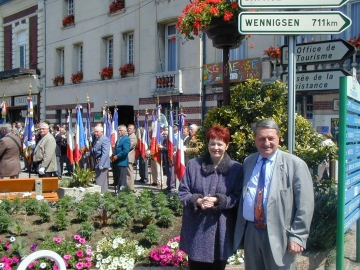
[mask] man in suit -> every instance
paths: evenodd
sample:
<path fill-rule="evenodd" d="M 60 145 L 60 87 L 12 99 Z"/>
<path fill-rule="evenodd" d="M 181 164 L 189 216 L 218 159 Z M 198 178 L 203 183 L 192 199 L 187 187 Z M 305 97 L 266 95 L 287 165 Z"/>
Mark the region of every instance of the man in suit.
<path fill-rule="evenodd" d="M 49 131 L 49 125 L 44 122 L 40 124 L 39 133 L 40 139 L 35 148 L 34 153 L 34 162 L 38 164 L 38 171 L 39 177 L 50 177 L 57 172 L 56 148 L 56 142 L 54 137 Z"/>
<path fill-rule="evenodd" d="M 11 133 L 12 126 L 9 124 L 3 124 L 0 129 L 1 136 L 0 143 L 0 179 L 6 177 L 10 177 L 11 179 L 18 178 L 21 169 L 20 164 L 20 138 L 17 136 Z"/>
<path fill-rule="evenodd" d="M 101 192 L 102 194 L 108 191 L 108 169 L 110 166 L 110 142 L 108 138 L 103 134 L 103 126 L 96 126 L 94 129 L 95 140 L 91 152 L 92 158 L 93 156 L 96 178 L 96 184 L 101 186 Z"/>
<path fill-rule="evenodd" d="M 135 134 L 135 127 L 133 124 L 129 124 L 127 129 L 128 135 L 129 140 L 130 138 L 130 150 L 128 154 L 128 165 L 126 177 L 127 186 L 131 189 L 133 190 L 134 188 L 134 171 L 133 166 L 135 162 L 135 150 L 137 143 L 137 138 Z"/>
<path fill-rule="evenodd" d="M 112 161 L 115 165 L 116 171 L 116 175 L 117 179 L 113 180 L 117 183 L 116 191 L 120 191 L 127 186 L 127 170 L 129 163 L 128 154 L 129 154 L 131 142 L 128 136 L 126 136 L 126 126 L 122 125 L 119 125 L 118 128 L 119 137 L 115 145 L 115 147 L 114 152 L 112 156 Z"/>
<path fill-rule="evenodd" d="M 170 191 L 175 188 L 174 170 L 174 166 L 170 163 L 168 153 L 168 130 L 166 130 L 162 133 L 164 138 L 161 144 L 158 145 L 159 149 L 160 148 L 162 160 L 162 164 L 164 173 L 167 177 L 167 186 L 166 190 Z"/>
<path fill-rule="evenodd" d="M 312 178 L 305 162 L 294 155 L 278 150 L 280 134 L 279 128 L 276 122 L 269 119 L 265 119 L 258 122 L 253 129 L 255 142 L 258 152 L 248 157 L 244 162 L 244 178 L 242 199 L 239 205 L 234 240 L 234 251 L 241 246 L 245 248 L 245 270 L 276 269 L 295 269 L 295 256 L 305 250 L 314 208 L 314 199 Z"/>

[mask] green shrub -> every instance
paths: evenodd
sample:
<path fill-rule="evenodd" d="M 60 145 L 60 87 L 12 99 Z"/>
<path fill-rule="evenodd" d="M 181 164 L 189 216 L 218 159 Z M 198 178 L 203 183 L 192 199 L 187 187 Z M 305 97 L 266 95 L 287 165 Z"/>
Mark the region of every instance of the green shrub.
<path fill-rule="evenodd" d="M 326 189 L 322 189 L 320 188 L 315 190 L 315 206 L 311 228 L 309 238 L 307 244 L 307 248 L 313 248 L 318 250 L 322 250 L 334 248 L 336 244 L 337 210 L 337 195 L 335 187 L 330 186 Z"/>
<path fill-rule="evenodd" d="M 177 195 L 172 195 L 174 196 L 170 196 L 170 200 L 169 203 L 170 207 L 174 212 L 174 214 L 178 216 L 182 216 L 183 212 L 183 205 L 179 199 Z"/>
<path fill-rule="evenodd" d="M 158 193 L 154 198 L 153 200 L 153 204 L 155 208 L 159 211 L 161 210 L 159 209 L 167 208 L 169 205 L 168 196 L 166 194 L 162 193 Z"/>
<path fill-rule="evenodd" d="M 25 210 L 28 215 L 32 215 L 38 212 L 38 210 L 40 203 L 37 199 L 33 198 L 26 200 L 23 204 L 23 206 Z"/>
<path fill-rule="evenodd" d="M 9 226 L 10 226 L 11 219 L 8 213 L 2 210 L 0 210 L 0 232 L 5 232 L 9 230 Z"/>
<path fill-rule="evenodd" d="M 114 214 L 111 218 L 112 222 L 120 226 L 127 226 L 128 224 L 132 219 L 132 218 L 128 213 L 126 208 L 120 208 L 119 211 Z"/>
<path fill-rule="evenodd" d="M 145 227 L 149 225 L 150 224 L 155 222 L 155 213 L 152 211 L 151 206 L 147 205 L 141 205 L 137 214 L 137 216 L 141 224 Z"/>
<path fill-rule="evenodd" d="M 63 209 L 59 209 L 56 214 L 55 217 L 54 225 L 56 229 L 60 231 L 61 230 L 65 230 L 70 224 L 70 220 L 67 213 L 68 212 Z"/>
<path fill-rule="evenodd" d="M 89 187 L 95 177 L 95 172 L 89 169 L 85 169 L 80 167 L 81 166 L 76 165 L 75 168 L 74 173 L 73 171 L 72 177 L 68 182 L 68 186 L 66 186 L 70 188 L 75 187 L 85 187 L 83 188 Z"/>
<path fill-rule="evenodd" d="M 13 220 L 11 226 L 10 231 L 18 236 L 22 234 L 24 232 L 28 230 L 29 230 L 30 227 L 23 224 L 20 224 L 20 222 L 16 220 Z"/>
<path fill-rule="evenodd" d="M 6 200 L 2 200 L 2 202 L 0 204 L 0 211 L 3 211 L 7 213 L 8 214 L 12 214 L 13 212 L 13 203 L 8 199 L 4 199 Z"/>
<path fill-rule="evenodd" d="M 84 238 L 88 240 L 91 239 L 92 236 L 95 230 L 94 226 L 88 221 L 84 221 L 80 226 L 78 231 L 79 235 L 80 235 Z"/>
<path fill-rule="evenodd" d="M 170 227 L 172 224 L 175 218 L 176 217 L 172 214 L 172 210 L 168 208 L 162 208 L 159 212 L 157 218 L 158 223 L 165 227 Z"/>
<path fill-rule="evenodd" d="M 159 227 L 158 227 L 154 224 L 150 224 L 152 225 L 147 226 L 147 228 L 143 230 L 144 235 L 144 239 L 151 244 L 157 243 L 159 240 L 161 236 L 159 231 Z"/>
<path fill-rule="evenodd" d="M 40 216 L 40 220 L 44 223 L 45 222 L 49 222 L 51 218 L 51 209 L 50 205 L 46 202 L 41 202 L 38 209 L 37 214 Z"/>
<path fill-rule="evenodd" d="M 65 196 L 59 200 L 58 204 L 56 205 L 59 210 L 69 211 L 73 209 L 75 207 L 75 203 L 72 197 L 68 195 Z"/>
<path fill-rule="evenodd" d="M 87 221 L 90 216 L 94 213 L 94 208 L 90 205 L 83 201 L 77 205 L 75 215 L 77 220 L 82 221 Z"/>

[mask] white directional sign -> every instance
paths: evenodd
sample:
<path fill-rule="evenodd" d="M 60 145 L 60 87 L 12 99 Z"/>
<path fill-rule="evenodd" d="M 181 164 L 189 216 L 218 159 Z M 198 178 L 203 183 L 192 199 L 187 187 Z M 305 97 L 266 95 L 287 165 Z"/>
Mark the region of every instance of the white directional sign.
<path fill-rule="evenodd" d="M 340 12 L 336 11 L 313 12 L 309 11 L 305 12 L 289 12 L 280 11 L 276 12 L 241 12 L 239 15 L 239 32 L 242 34 L 262 34 L 293 35 L 300 34 L 298 35 L 313 34 L 339 34 L 351 25 L 351 20 L 346 16 Z"/>
<path fill-rule="evenodd" d="M 332 40 L 315 42 L 296 44 L 295 57 L 297 65 L 312 64 L 322 64 L 327 63 L 342 62 L 352 56 L 355 52 L 355 47 L 346 41 L 341 39 L 336 40 Z M 288 65 L 288 46 L 281 46 L 281 64 Z"/>
<path fill-rule="evenodd" d="M 347 0 L 278 0 L 274 1 L 264 0 L 238 0 L 239 6 L 243 9 L 286 9 L 303 8 L 301 9 L 308 8 L 333 8 L 340 7 L 349 1 Z"/>
<path fill-rule="evenodd" d="M 346 71 L 342 69 L 330 69 L 328 70 L 304 71 L 296 73 L 295 86 L 295 91 L 322 91 L 339 90 L 339 85 L 340 77 L 348 76 L 351 74 Z M 288 73 L 281 73 L 281 80 L 287 84 L 288 80 Z"/>

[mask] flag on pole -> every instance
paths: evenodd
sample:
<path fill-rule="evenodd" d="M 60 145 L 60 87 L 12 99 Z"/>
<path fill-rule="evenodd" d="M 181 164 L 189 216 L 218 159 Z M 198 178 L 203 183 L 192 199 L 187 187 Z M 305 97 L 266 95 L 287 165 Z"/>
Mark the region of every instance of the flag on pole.
<path fill-rule="evenodd" d="M 1 104 L 2 111 L 1 115 L 2 113 L 2 119 L 1 123 L 4 124 L 6 123 L 6 116 L 8 111 L 8 107 L 6 102 L 4 100 Z"/>
<path fill-rule="evenodd" d="M 103 107 L 103 114 L 104 122 L 103 129 L 103 133 L 110 141 L 111 139 L 111 129 L 112 125 L 111 120 L 111 115 L 106 109 L 106 107 Z M 113 152 L 112 149 L 112 147 L 110 147 L 109 156 L 111 156 Z"/>
<path fill-rule="evenodd" d="M 23 147 L 23 153 L 24 157 L 28 160 L 29 163 L 32 163 L 32 159 L 33 147 L 36 144 L 35 139 L 34 127 L 33 118 L 33 104 L 32 97 L 28 97 L 27 100 L 27 113 L 26 117 L 24 130 Z"/>
<path fill-rule="evenodd" d="M 76 109 L 77 116 L 76 121 L 76 126 L 75 143 L 74 156 L 74 160 L 77 164 L 79 162 L 86 146 L 86 137 L 85 137 L 83 121 L 82 116 L 82 110 L 81 112 L 82 106 L 77 104 Z"/>
<path fill-rule="evenodd" d="M 92 150 L 91 149 L 92 138 L 91 133 L 91 123 L 90 119 L 91 113 L 91 106 L 89 102 L 87 104 L 87 110 L 86 123 L 85 128 L 86 146 L 88 151 Z"/>
<path fill-rule="evenodd" d="M 178 179 L 181 180 L 185 173 L 185 169 L 186 169 L 185 165 L 184 146 L 182 130 L 185 123 L 186 115 L 181 113 L 180 115 L 179 122 L 178 136 L 177 145 L 177 149 L 174 169 L 175 173 L 176 174 Z"/>
<path fill-rule="evenodd" d="M 106 136 L 108 128 L 108 115 L 106 109 L 106 107 L 103 107 L 103 122 L 104 120 L 103 125 L 103 134 Z"/>
<path fill-rule="evenodd" d="M 157 108 L 157 113 L 155 118 L 153 117 L 153 121 L 152 136 L 150 153 L 155 161 L 157 161 L 160 165 L 161 163 L 161 154 L 160 150 L 158 146 L 161 142 L 161 124 L 160 120 L 161 112 L 161 105 L 158 105 Z"/>
<path fill-rule="evenodd" d="M 72 128 L 71 112 L 69 110 L 69 113 L 67 119 L 68 126 L 67 139 L 67 156 L 71 165 L 74 163 L 74 144 Z"/>
<path fill-rule="evenodd" d="M 144 128 L 142 136 L 142 140 L 140 152 L 141 152 L 141 156 L 145 159 L 147 158 L 147 154 L 149 142 L 148 125 L 148 114 L 146 114 L 145 117 Z"/>
<path fill-rule="evenodd" d="M 111 139 L 110 139 L 112 151 L 114 151 L 115 145 L 117 141 L 118 137 L 118 108 L 115 107 L 114 109 L 114 113 L 113 118 L 111 124 Z"/>
<path fill-rule="evenodd" d="M 156 150 L 156 142 L 157 124 L 158 124 L 156 114 L 152 113 L 152 118 L 151 135 L 150 151 L 150 155 L 153 156 L 155 154 Z"/>
<path fill-rule="evenodd" d="M 168 154 L 168 159 L 170 164 L 173 165 L 174 145 L 174 140 L 173 123 L 173 111 L 171 111 L 170 114 L 169 124 L 168 131 L 168 138 L 167 142 Z"/>
<path fill-rule="evenodd" d="M 136 132 L 137 144 L 135 150 L 135 157 L 136 159 L 141 156 L 142 142 L 141 133 L 141 129 L 140 124 L 139 115 L 136 116 L 137 126 Z"/>

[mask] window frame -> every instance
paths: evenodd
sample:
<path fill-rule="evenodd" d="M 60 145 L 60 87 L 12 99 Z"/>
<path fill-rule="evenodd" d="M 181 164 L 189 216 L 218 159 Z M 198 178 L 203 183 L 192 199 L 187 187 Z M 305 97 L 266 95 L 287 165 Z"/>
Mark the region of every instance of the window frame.
<path fill-rule="evenodd" d="M 165 71 L 176 71 L 178 68 L 178 60 L 179 48 L 177 40 L 177 38 L 174 39 L 176 40 L 171 41 L 171 40 L 174 36 L 176 37 L 178 36 L 178 32 L 176 28 L 175 27 L 176 23 L 170 23 L 166 25 L 165 26 L 165 31 L 164 35 L 165 45 Z M 173 42 L 171 43 L 175 44 L 175 50 L 174 55 L 170 55 L 169 48 L 169 42 Z M 171 56 L 175 58 L 173 61 L 174 61 L 174 64 L 170 65 L 172 66 L 170 67 L 169 59 Z M 169 32 L 169 27 L 173 27 L 175 31 L 175 33 L 171 34 L 167 33 Z"/>
<path fill-rule="evenodd" d="M 133 32 L 126 34 L 126 62 L 129 63 L 134 63 L 134 34 Z"/>
<path fill-rule="evenodd" d="M 84 45 L 80 44 L 78 45 L 77 46 L 77 70 L 78 72 L 83 70 L 83 46 Z"/>
<path fill-rule="evenodd" d="M 113 59 L 114 47 L 114 41 L 113 37 L 110 37 L 106 39 L 106 66 L 113 67 L 113 63 L 114 57 Z"/>
<path fill-rule="evenodd" d="M 60 56 L 60 75 L 64 75 L 65 71 L 64 68 L 65 70 L 65 50 L 64 48 L 60 48 L 59 50 Z"/>
<path fill-rule="evenodd" d="M 72 0 L 67 0 L 67 1 L 66 5 L 67 15 L 74 14 L 74 1 Z"/>

